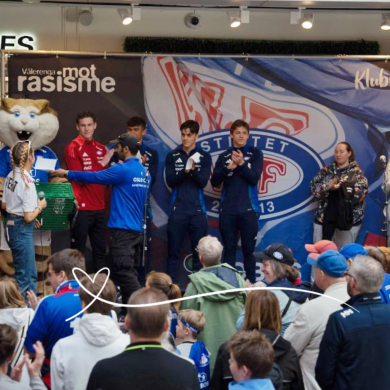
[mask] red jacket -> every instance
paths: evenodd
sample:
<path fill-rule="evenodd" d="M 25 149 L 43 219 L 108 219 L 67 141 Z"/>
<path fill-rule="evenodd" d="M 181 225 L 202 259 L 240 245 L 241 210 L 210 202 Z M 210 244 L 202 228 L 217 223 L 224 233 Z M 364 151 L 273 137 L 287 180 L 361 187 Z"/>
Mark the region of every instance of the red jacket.
<path fill-rule="evenodd" d="M 100 163 L 107 152 L 105 146 L 93 140 L 91 141 L 86 141 L 79 136 L 66 146 L 65 153 L 65 161 L 68 170 L 77 171 L 84 171 L 91 172 L 103 170 L 105 168 Z M 105 208 L 104 195 L 104 186 L 96 184 L 85 184 L 76 182 L 72 182 L 72 187 L 78 203 L 78 210 L 101 210 Z"/>

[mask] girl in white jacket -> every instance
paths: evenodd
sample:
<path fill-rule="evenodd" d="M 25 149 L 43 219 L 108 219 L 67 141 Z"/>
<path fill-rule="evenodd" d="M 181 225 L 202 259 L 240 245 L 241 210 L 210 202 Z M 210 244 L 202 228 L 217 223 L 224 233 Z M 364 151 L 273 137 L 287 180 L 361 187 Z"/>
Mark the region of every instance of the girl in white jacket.
<path fill-rule="evenodd" d="M 24 360 L 23 351 L 24 343 L 28 328 L 34 316 L 34 311 L 26 306 L 26 304 L 19 290 L 15 279 L 5 276 L 0 279 L 0 324 L 10 325 L 17 332 L 18 340 L 15 350 L 15 354 L 13 359 L 11 362 L 11 368 L 13 368 Z M 21 383 L 27 386 L 30 382 L 26 366 L 24 366 L 22 372 Z"/>

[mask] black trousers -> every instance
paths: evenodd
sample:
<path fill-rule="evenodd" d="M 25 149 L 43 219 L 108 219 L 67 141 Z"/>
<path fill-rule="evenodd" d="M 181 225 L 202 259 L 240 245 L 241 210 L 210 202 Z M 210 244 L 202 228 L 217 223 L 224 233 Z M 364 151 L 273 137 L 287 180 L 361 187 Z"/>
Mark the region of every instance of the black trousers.
<path fill-rule="evenodd" d="M 81 253 L 85 253 L 86 243 L 89 235 L 92 249 L 92 257 L 94 272 L 96 272 L 105 267 L 107 267 L 106 254 L 106 238 L 105 215 L 105 210 L 92 210 L 94 211 L 85 210 L 83 211 L 78 211 L 77 216 L 72 228 L 71 249 L 78 249 Z"/>
<path fill-rule="evenodd" d="M 169 217 L 168 224 L 168 273 L 174 282 L 177 283 L 177 264 L 179 263 L 180 255 L 185 235 L 188 233 L 190 237 L 192 254 L 193 256 L 193 271 L 199 271 L 202 267 L 199 261 L 198 254 L 195 249 L 198 244 L 200 239 L 207 235 L 208 227 L 208 222 L 205 214 L 188 215 L 178 214 L 173 214 Z"/>
<path fill-rule="evenodd" d="M 138 268 L 140 263 L 143 241 L 143 233 L 128 230 L 118 229 L 110 229 L 109 257 L 110 263 L 111 275 L 113 279 L 120 288 L 122 296 L 122 300 L 123 304 L 127 304 L 128 300 L 132 293 L 142 287 L 138 281 Z M 121 313 L 126 314 L 126 309 L 122 308 Z"/>
<path fill-rule="evenodd" d="M 253 212 L 249 213 L 233 215 L 229 214 L 220 214 L 219 224 L 219 228 L 224 247 L 224 262 L 234 267 L 236 266 L 236 255 L 238 239 L 239 239 L 238 233 L 240 230 L 241 240 L 241 244 L 244 260 L 244 267 L 247 277 L 251 283 L 255 283 L 256 279 L 256 262 L 253 253 L 255 248 L 258 229 L 258 221 L 259 215 L 256 213 Z"/>

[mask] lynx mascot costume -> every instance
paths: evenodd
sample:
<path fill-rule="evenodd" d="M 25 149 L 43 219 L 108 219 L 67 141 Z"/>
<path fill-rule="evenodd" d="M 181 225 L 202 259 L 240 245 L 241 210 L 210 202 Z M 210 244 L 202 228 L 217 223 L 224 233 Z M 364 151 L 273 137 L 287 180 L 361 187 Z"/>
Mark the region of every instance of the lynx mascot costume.
<path fill-rule="evenodd" d="M 49 101 L 45 100 L 38 100 L 3 98 L 0 110 L 0 140 L 5 145 L 0 151 L 0 195 L 2 198 L 5 177 L 12 169 L 10 159 L 10 148 L 18 141 L 30 140 L 35 151 L 35 158 L 40 157 L 52 159 L 57 159 L 56 169 L 60 168 L 57 157 L 53 151 L 45 145 L 49 144 L 57 135 L 59 128 L 59 124 L 56 112 L 49 107 Z M 38 275 L 46 271 L 47 265 L 45 260 L 50 255 L 51 231 L 42 231 L 42 239 L 43 249 L 36 247 L 36 254 Z M 0 273 L 8 274 L 12 276 L 15 272 L 12 266 L 12 256 L 4 237 L 4 233 L 3 224 L 1 224 L 0 267 Z M 36 159 L 30 173 L 36 182 L 46 182 L 50 179 L 48 172 L 35 169 Z M 41 245 L 41 236 L 37 231 L 34 235 L 35 246 Z M 38 283 L 38 292 L 42 292 L 42 282 Z M 45 258 L 40 258 L 43 252 Z"/>

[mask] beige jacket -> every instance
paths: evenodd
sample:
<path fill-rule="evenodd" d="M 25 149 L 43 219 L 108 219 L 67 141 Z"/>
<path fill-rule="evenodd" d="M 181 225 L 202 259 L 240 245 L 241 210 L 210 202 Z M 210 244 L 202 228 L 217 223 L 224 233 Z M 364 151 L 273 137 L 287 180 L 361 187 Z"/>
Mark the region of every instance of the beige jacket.
<path fill-rule="evenodd" d="M 315 379 L 315 367 L 319 352 L 320 345 L 326 326 L 329 316 L 334 312 L 341 309 L 340 302 L 324 296 L 322 296 L 305 303 L 300 307 L 295 318 L 284 334 L 284 338 L 290 342 L 296 351 L 300 359 L 300 364 L 304 380 L 305 390 L 321 390 Z M 347 282 L 339 282 L 329 287 L 324 293 L 328 296 L 339 300 L 345 302 L 350 298 L 347 292 Z"/>

